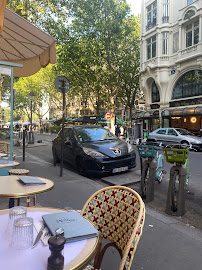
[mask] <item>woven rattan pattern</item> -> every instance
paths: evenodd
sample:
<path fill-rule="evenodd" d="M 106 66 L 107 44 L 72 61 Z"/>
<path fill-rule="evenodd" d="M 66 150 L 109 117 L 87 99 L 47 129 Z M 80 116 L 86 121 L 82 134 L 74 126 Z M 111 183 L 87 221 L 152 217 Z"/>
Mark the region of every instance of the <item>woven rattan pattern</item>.
<path fill-rule="evenodd" d="M 145 207 L 143 202 L 141 198 L 138 193 L 131 189 L 126 187 L 120 186 L 116 186 L 114 187 L 110 187 L 104 188 L 93 194 L 86 203 L 82 209 L 81 214 L 92 223 L 99 232 L 101 237 L 103 237 L 109 240 L 114 243 L 120 254 L 122 259 L 119 270 L 129 270 L 134 256 L 135 251 L 141 235 L 144 224 L 145 216 Z M 98 270 L 100 267 L 100 263 L 97 266 Z"/>

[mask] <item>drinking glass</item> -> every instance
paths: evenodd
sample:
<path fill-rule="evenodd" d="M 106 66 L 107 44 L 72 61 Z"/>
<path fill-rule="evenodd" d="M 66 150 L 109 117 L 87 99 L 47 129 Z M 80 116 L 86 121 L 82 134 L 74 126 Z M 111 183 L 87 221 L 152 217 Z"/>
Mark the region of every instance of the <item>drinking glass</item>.
<path fill-rule="evenodd" d="M 21 206 L 17 206 L 12 208 L 9 210 L 9 216 L 7 228 L 7 231 L 9 239 L 11 239 L 13 231 L 13 229 L 14 221 L 18 218 L 26 217 L 27 213 L 27 211 L 26 207 Z"/>
<path fill-rule="evenodd" d="M 19 218 L 14 221 L 13 233 L 11 243 L 11 247 L 15 249 L 26 249 L 32 246 L 33 242 L 33 218 L 29 217 L 25 217 L 23 218 Z"/>
<path fill-rule="evenodd" d="M 7 157 L 3 157 L 3 164 L 5 164 L 9 163 L 9 158 Z"/>

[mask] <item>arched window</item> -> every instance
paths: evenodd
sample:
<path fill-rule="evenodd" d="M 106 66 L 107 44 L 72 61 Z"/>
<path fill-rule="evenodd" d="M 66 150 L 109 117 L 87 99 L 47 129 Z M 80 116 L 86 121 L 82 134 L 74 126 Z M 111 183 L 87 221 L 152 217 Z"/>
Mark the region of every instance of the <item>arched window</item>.
<path fill-rule="evenodd" d="M 153 82 L 152 87 L 152 103 L 155 102 L 159 102 L 160 100 L 159 90 L 158 89 L 155 82 Z"/>
<path fill-rule="evenodd" d="M 202 70 L 193 70 L 184 74 L 179 78 L 174 87 L 172 95 L 172 99 L 176 99 L 185 98 L 189 97 L 198 96 L 202 95 Z"/>
<path fill-rule="evenodd" d="M 184 21 L 185 20 L 189 19 L 195 15 L 195 11 L 193 10 L 188 10 L 185 15 L 184 17 Z"/>

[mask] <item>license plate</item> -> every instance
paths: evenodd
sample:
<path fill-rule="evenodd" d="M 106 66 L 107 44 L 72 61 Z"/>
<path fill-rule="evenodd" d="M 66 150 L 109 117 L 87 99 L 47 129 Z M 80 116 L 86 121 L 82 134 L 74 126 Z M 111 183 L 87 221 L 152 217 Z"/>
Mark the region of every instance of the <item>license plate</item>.
<path fill-rule="evenodd" d="M 124 166 L 126 167 L 114 168 L 112 171 L 112 173 L 116 173 L 126 171 L 128 170 L 128 166 Z"/>

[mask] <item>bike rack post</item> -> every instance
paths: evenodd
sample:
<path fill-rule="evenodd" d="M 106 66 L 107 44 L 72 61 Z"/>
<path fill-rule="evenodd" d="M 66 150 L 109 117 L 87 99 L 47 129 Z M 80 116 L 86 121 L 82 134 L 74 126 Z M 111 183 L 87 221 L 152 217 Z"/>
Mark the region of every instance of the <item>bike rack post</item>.
<path fill-rule="evenodd" d="M 149 178 L 147 188 L 147 194 L 145 200 L 145 202 L 149 202 L 153 200 L 154 198 L 154 190 L 156 174 L 157 162 L 157 161 L 153 159 L 154 160 L 145 160 L 143 166 L 144 168 L 145 163 L 148 163 L 149 165 L 150 170 L 149 171 Z"/>
<path fill-rule="evenodd" d="M 172 166 L 170 172 L 170 178 L 167 196 L 166 211 L 167 214 L 171 215 L 180 216 L 184 215 L 185 211 L 185 192 L 186 176 L 187 172 L 185 166 L 183 165 L 179 166 L 175 165 L 176 166 Z M 172 195 L 173 189 L 174 173 L 176 170 L 179 171 L 179 189 L 177 201 L 178 202 L 177 207 L 177 211 L 175 212 L 173 211 L 172 206 Z"/>

